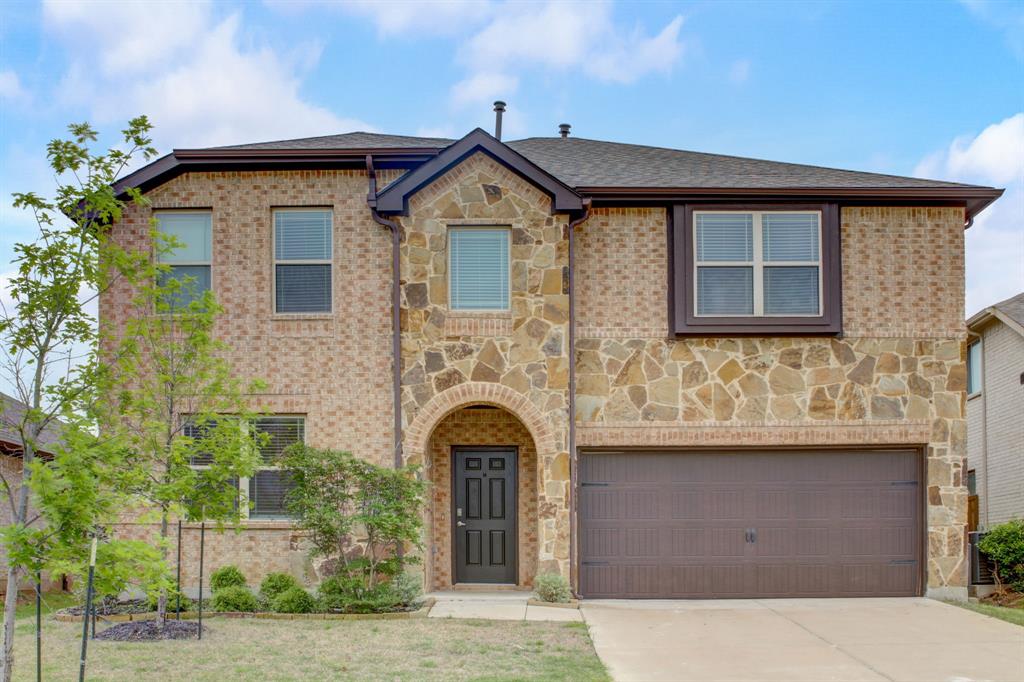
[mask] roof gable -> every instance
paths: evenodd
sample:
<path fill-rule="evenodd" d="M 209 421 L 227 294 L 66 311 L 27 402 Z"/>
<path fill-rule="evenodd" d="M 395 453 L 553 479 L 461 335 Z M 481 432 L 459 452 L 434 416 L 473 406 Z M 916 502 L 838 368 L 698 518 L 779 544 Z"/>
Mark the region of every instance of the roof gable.
<path fill-rule="evenodd" d="M 1010 298 L 987 307 L 977 313 L 967 320 L 967 328 L 974 332 L 980 332 L 981 328 L 993 320 L 997 319 L 1024 337 L 1024 292 Z"/>
<path fill-rule="evenodd" d="M 408 198 L 475 153 L 482 152 L 519 175 L 551 197 L 553 212 L 580 212 L 583 207 L 582 198 L 564 183 L 482 129 L 477 128 L 461 139 L 447 147 L 436 156 L 403 176 L 379 192 L 376 197 L 376 209 L 382 213 L 408 215 Z"/>

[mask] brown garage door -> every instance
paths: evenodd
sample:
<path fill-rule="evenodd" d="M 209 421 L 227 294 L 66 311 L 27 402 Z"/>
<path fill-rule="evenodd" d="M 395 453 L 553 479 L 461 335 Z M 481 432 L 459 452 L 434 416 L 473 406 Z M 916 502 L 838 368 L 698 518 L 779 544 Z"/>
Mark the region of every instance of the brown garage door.
<path fill-rule="evenodd" d="M 921 593 L 920 541 L 922 536 L 919 455 L 913 451 L 819 451 L 699 452 L 594 452 L 580 454 L 580 514 L 581 594 L 591 598 L 705 598 L 865 596 L 913 596 Z"/>

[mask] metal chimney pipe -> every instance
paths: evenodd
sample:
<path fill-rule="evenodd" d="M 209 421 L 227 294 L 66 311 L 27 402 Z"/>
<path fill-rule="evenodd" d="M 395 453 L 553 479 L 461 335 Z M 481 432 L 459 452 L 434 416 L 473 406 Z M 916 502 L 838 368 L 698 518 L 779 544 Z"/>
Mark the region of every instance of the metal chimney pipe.
<path fill-rule="evenodd" d="M 496 115 L 495 126 L 495 132 L 494 136 L 499 140 L 501 140 L 502 132 L 502 116 L 506 109 L 506 103 L 500 100 L 494 102 L 494 111 Z"/>
<path fill-rule="evenodd" d="M 570 133 L 571 124 L 563 123 L 558 126 L 559 128 L 559 133 L 562 138 L 567 138 Z"/>

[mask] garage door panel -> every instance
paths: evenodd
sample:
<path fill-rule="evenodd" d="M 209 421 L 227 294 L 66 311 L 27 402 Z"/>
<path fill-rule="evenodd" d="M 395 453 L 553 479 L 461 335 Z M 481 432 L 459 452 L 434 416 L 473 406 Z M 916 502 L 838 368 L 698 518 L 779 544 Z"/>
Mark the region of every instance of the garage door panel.
<path fill-rule="evenodd" d="M 917 453 L 911 451 L 821 451 L 767 452 L 592 453 L 580 456 L 581 590 L 584 596 L 640 598 L 811 596 L 895 596 L 920 594 L 921 505 Z"/>

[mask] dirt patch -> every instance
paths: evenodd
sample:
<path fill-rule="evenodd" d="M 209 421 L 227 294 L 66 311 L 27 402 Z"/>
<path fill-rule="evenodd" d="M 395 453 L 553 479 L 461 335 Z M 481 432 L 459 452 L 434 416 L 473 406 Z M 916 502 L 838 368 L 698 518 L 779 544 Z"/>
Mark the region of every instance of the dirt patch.
<path fill-rule="evenodd" d="M 192 621 L 181 621 L 169 620 L 161 624 L 155 621 L 132 621 L 115 625 L 97 634 L 97 639 L 112 641 L 152 641 L 167 640 L 196 639 L 199 631 L 199 623 Z M 209 632 L 209 628 L 204 628 L 204 632 Z"/>

